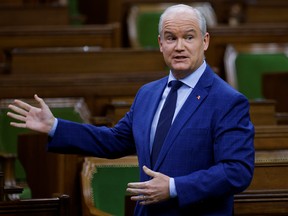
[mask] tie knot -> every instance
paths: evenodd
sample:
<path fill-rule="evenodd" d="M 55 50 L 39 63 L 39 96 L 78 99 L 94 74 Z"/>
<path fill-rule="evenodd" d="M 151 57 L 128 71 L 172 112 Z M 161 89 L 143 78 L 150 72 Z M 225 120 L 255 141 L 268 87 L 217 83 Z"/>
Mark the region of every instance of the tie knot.
<path fill-rule="evenodd" d="M 169 86 L 171 86 L 171 90 L 174 90 L 175 91 L 179 89 L 183 84 L 184 83 L 178 80 L 172 80 L 174 81 L 170 81 L 168 85 Z"/>

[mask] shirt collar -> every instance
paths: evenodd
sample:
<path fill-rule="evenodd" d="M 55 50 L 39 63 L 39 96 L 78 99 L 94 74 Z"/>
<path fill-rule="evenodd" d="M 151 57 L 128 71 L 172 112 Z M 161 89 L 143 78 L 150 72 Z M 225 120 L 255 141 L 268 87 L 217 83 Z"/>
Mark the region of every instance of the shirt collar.
<path fill-rule="evenodd" d="M 183 83 L 191 88 L 194 88 L 196 85 L 201 76 L 204 72 L 206 68 L 207 64 L 205 60 L 204 60 L 201 66 L 195 71 L 188 76 L 183 79 L 180 79 Z M 171 71 L 171 69 L 169 75 L 168 79 L 168 83 L 173 80 L 177 80 L 176 79 L 173 75 Z"/>

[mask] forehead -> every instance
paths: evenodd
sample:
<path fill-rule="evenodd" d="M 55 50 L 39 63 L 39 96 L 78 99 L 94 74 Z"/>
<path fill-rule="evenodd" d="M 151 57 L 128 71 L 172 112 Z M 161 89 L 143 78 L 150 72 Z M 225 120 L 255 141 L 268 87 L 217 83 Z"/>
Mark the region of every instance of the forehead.
<path fill-rule="evenodd" d="M 182 30 L 187 31 L 194 30 L 196 31 L 200 29 L 199 26 L 199 21 L 197 15 L 192 11 L 177 11 L 167 14 L 163 19 L 162 24 L 162 28 L 163 32 L 168 31 L 178 30 Z"/>

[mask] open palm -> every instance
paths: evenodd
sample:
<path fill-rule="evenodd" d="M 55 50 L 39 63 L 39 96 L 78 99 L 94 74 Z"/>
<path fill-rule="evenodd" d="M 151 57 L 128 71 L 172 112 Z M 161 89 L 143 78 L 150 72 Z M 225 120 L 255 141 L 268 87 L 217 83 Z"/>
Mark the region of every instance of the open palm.
<path fill-rule="evenodd" d="M 7 115 L 12 118 L 19 121 L 20 122 L 11 122 L 10 125 L 20 128 L 26 128 L 39 132 L 45 133 L 49 133 L 54 123 L 55 119 L 51 111 L 47 105 L 44 101 L 44 100 L 35 95 L 34 97 L 37 102 L 39 103 L 40 107 L 36 107 L 26 103 L 20 100 L 16 100 L 15 99 L 14 104 L 10 104 L 8 107 L 12 112 L 8 112 Z"/>

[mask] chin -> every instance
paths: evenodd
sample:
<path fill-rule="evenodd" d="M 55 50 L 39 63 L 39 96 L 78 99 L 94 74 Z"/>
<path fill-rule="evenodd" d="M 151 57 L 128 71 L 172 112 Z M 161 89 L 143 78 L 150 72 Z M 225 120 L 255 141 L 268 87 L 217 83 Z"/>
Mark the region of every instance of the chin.
<path fill-rule="evenodd" d="M 188 69 L 173 69 L 172 72 L 174 77 L 178 79 L 182 79 L 191 74 L 192 72 Z"/>

